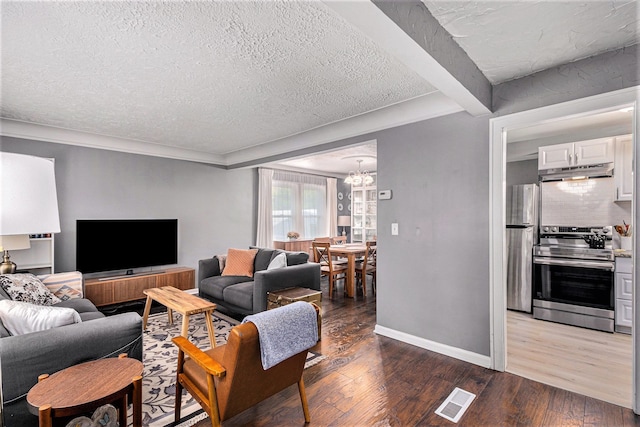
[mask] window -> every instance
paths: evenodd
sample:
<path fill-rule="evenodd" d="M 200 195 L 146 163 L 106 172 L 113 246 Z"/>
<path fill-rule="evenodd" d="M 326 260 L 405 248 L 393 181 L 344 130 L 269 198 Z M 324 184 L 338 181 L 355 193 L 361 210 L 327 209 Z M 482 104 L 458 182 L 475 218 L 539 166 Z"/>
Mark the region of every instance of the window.
<path fill-rule="evenodd" d="M 328 235 L 327 224 L 327 200 L 326 179 L 324 178 L 275 170 L 272 183 L 272 207 L 273 239 L 278 240 L 286 240 L 288 231 L 297 231 L 303 238 L 312 238 L 323 235 Z"/>
<path fill-rule="evenodd" d="M 302 238 L 311 239 L 320 236 L 328 236 L 335 235 L 329 230 L 336 230 L 337 206 L 337 179 L 330 177 L 321 177 L 290 172 L 280 171 L 259 167 L 258 174 L 259 185 L 258 190 L 258 212 L 256 234 L 256 245 L 260 247 L 272 247 L 274 240 L 282 241 L 287 239 L 286 234 L 291 231 L 298 232 Z"/>

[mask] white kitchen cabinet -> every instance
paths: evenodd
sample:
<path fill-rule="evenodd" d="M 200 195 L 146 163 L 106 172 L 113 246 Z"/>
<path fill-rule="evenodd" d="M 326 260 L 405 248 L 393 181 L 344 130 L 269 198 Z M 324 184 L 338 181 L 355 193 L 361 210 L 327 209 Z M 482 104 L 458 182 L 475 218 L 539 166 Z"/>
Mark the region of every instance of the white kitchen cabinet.
<path fill-rule="evenodd" d="M 54 241 L 53 234 L 50 234 L 51 237 L 40 237 L 30 236 L 30 249 L 10 251 L 11 261 L 16 264 L 18 272 L 29 272 L 35 274 L 49 274 L 54 273 Z"/>
<path fill-rule="evenodd" d="M 614 162 L 614 138 L 602 138 L 598 139 L 539 147 L 538 166 L 538 170 L 543 170 L 600 164 Z"/>
<path fill-rule="evenodd" d="M 633 193 L 633 144 L 631 135 L 627 135 L 616 138 L 614 175 L 616 187 L 615 201 L 632 201 Z"/>
<path fill-rule="evenodd" d="M 625 333 L 631 333 L 632 327 L 632 292 L 633 286 L 632 273 L 633 263 L 632 258 L 620 257 L 616 257 L 615 266 L 615 331 Z"/>
<path fill-rule="evenodd" d="M 377 201 L 376 178 L 376 174 L 370 174 L 374 179 L 373 183 L 367 186 L 359 185 L 352 185 L 351 190 L 351 210 L 352 218 L 351 223 L 352 225 L 351 242 L 363 242 L 375 240 L 377 236 Z"/>

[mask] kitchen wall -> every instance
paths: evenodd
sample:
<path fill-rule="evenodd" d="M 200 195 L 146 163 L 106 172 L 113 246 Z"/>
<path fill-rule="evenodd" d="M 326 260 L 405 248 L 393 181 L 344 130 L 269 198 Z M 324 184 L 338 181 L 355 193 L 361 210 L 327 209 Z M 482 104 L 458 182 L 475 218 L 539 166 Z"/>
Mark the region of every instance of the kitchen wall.
<path fill-rule="evenodd" d="M 506 187 L 508 188 L 513 185 L 524 184 L 538 183 L 538 163 L 537 158 L 533 160 L 531 160 L 508 162 L 506 165 Z"/>
<path fill-rule="evenodd" d="M 254 195 L 257 191 L 257 173 L 252 169 L 228 171 L 210 165 L 53 143 L 1 137 L 1 151 L 35 155 L 55 159 L 56 178 L 61 226 L 61 233 L 55 234 L 55 271 L 59 272 L 75 270 L 75 220 L 80 219 L 107 218 L 177 218 L 179 227 L 178 265 L 196 268 L 200 259 L 223 253 L 230 247 L 245 248 L 255 242 L 255 206 Z"/>
<path fill-rule="evenodd" d="M 632 224 L 631 202 L 615 202 L 615 196 L 616 188 L 614 178 L 597 178 L 572 181 L 543 182 L 541 188 L 541 198 L 542 202 L 541 217 L 541 224 L 575 226 L 622 225 L 624 220 L 627 224 Z M 619 247 L 618 235 L 614 232 L 614 246 Z"/>

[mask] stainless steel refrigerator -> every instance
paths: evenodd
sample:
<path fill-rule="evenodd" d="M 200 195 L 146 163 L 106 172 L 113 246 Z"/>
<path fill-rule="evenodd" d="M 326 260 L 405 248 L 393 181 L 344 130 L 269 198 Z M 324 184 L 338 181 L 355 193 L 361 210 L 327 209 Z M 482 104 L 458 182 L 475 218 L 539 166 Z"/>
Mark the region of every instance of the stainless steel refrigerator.
<path fill-rule="evenodd" d="M 511 186 L 507 191 L 506 210 L 506 241 L 507 263 L 507 309 L 532 313 L 532 275 L 533 247 L 537 240 L 539 192 L 537 184 L 525 184 Z"/>

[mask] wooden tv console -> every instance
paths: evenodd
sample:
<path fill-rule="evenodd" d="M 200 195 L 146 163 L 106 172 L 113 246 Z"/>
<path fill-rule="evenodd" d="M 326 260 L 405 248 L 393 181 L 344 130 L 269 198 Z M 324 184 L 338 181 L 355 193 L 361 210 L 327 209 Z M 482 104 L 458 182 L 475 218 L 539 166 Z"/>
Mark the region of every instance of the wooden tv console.
<path fill-rule="evenodd" d="M 103 306 L 136 300 L 145 299 L 146 295 L 142 292 L 147 289 L 165 286 L 172 286 L 183 290 L 195 288 L 195 269 L 184 267 L 178 267 L 176 268 L 169 268 L 157 273 L 151 272 L 142 275 L 120 276 L 108 279 L 94 278 L 86 279 L 84 285 L 84 296 L 91 301 L 97 306 Z"/>

